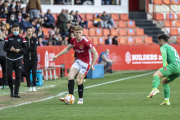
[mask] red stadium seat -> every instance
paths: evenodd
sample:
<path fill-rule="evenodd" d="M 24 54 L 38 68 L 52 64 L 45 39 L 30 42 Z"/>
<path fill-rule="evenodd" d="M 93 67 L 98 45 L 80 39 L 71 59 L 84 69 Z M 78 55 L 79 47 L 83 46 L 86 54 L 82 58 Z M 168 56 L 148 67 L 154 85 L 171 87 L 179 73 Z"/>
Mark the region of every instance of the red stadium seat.
<path fill-rule="evenodd" d="M 177 38 L 176 42 L 180 44 L 180 37 L 177 37 Z"/>
<path fill-rule="evenodd" d="M 129 14 L 120 14 L 120 19 L 126 21 L 128 21 L 129 20 L 128 15 Z"/>
<path fill-rule="evenodd" d="M 118 33 L 117 29 L 111 29 L 111 35 L 114 36 L 118 36 Z"/>
<path fill-rule="evenodd" d="M 79 13 L 79 14 L 84 21 L 85 19 L 85 14 L 83 13 Z"/>
<path fill-rule="evenodd" d="M 133 29 L 128 29 L 128 35 L 131 36 L 135 36 L 135 30 Z"/>
<path fill-rule="evenodd" d="M 103 37 L 99 37 L 98 39 L 99 41 L 99 45 L 105 45 L 105 41 Z"/>
<path fill-rule="evenodd" d="M 177 14 L 179 21 L 180 19 L 180 13 Z"/>
<path fill-rule="evenodd" d="M 97 37 L 93 37 L 92 40 L 93 45 L 98 45 L 99 43 L 98 42 L 98 38 Z"/>
<path fill-rule="evenodd" d="M 166 19 L 169 20 L 174 20 L 175 19 L 174 14 L 166 14 Z"/>
<path fill-rule="evenodd" d="M 135 42 L 134 43 L 134 38 L 132 37 L 128 37 L 127 39 L 127 43 L 130 44 L 134 44 Z"/>
<path fill-rule="evenodd" d="M 138 29 L 136 29 L 136 35 L 140 36 L 144 36 L 144 29 L 140 28 Z"/>
<path fill-rule="evenodd" d="M 119 23 L 119 28 L 127 28 L 126 21 L 119 21 L 119 22 L 118 25 Z"/>
<path fill-rule="evenodd" d="M 86 13 L 86 20 L 95 20 L 93 18 L 93 14 L 89 13 Z"/>
<path fill-rule="evenodd" d="M 92 28 L 93 26 L 93 21 L 88 21 L 88 28 Z"/>
<path fill-rule="evenodd" d="M 128 21 L 128 27 L 133 28 L 137 27 L 135 25 L 135 21 Z"/>
<path fill-rule="evenodd" d="M 127 44 L 126 39 L 126 37 L 119 37 L 118 44 L 120 44 L 118 45 Z"/>
<path fill-rule="evenodd" d="M 172 4 L 180 4 L 180 0 L 172 0 Z"/>
<path fill-rule="evenodd" d="M 158 5 L 162 5 L 162 0 L 153 0 L 153 3 Z"/>
<path fill-rule="evenodd" d="M 164 20 L 164 18 L 163 14 L 159 13 L 155 13 L 154 15 L 154 19 L 157 20 Z"/>
<path fill-rule="evenodd" d="M 109 29 L 103 29 L 103 34 L 104 36 L 108 36 L 110 33 Z"/>
<path fill-rule="evenodd" d="M 145 37 L 145 38 L 144 42 L 148 44 L 154 44 L 153 41 L 152 37 Z"/>
<path fill-rule="evenodd" d="M 102 29 L 97 29 L 95 30 L 96 36 L 102 36 Z"/>
<path fill-rule="evenodd" d="M 170 5 L 171 4 L 171 0 L 163 0 L 163 3 L 167 5 Z"/>
<path fill-rule="evenodd" d="M 101 14 L 99 13 L 95 13 L 94 16 L 95 19 L 98 15 L 101 16 Z"/>
<path fill-rule="evenodd" d="M 58 19 L 56 14 L 52 13 L 53 18 L 54 16 L 55 21 L 59 20 Z"/>
<path fill-rule="evenodd" d="M 172 21 L 167 20 L 164 22 L 164 26 L 167 27 L 173 27 Z"/>
<path fill-rule="evenodd" d="M 175 27 L 180 27 L 180 21 L 175 21 Z"/>
<path fill-rule="evenodd" d="M 170 35 L 177 36 L 175 35 L 179 35 L 178 30 L 179 29 L 170 29 Z"/>
<path fill-rule="evenodd" d="M 95 29 L 89 29 L 89 35 L 91 36 L 95 36 Z"/>
<path fill-rule="evenodd" d="M 112 12 L 111 17 L 114 21 L 117 20 L 118 22 L 119 18 L 119 14 L 113 14 Z"/>
<path fill-rule="evenodd" d="M 89 36 L 89 30 L 87 29 L 83 29 L 83 33 L 85 36 Z"/>
<path fill-rule="evenodd" d="M 135 37 L 135 43 L 138 44 L 145 44 L 143 42 L 143 38 L 141 37 Z"/>
<path fill-rule="evenodd" d="M 49 37 L 49 32 L 47 31 L 52 30 L 50 28 L 46 28 L 42 27 L 42 31 L 44 32 L 44 36 Z"/>
<path fill-rule="evenodd" d="M 122 36 L 127 36 L 127 34 L 126 29 L 119 29 L 119 35 Z"/>

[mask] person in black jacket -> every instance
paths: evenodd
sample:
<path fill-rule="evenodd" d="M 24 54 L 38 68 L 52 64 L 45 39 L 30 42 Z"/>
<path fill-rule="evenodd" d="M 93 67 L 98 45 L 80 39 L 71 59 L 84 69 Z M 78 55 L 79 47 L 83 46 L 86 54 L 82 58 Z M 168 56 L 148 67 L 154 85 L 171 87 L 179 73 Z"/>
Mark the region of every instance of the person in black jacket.
<path fill-rule="evenodd" d="M 13 31 L 13 34 L 8 36 L 5 40 L 5 43 L 3 48 L 5 52 L 7 52 L 6 56 L 7 60 L 7 70 L 8 68 L 7 75 L 8 81 L 11 92 L 10 96 L 13 97 L 17 98 L 21 98 L 22 97 L 18 95 L 20 83 L 21 77 L 21 70 L 23 54 L 25 54 L 27 50 L 27 47 L 25 38 L 19 35 L 19 29 L 20 29 L 18 24 L 14 24 L 12 27 Z M 15 91 L 14 93 L 13 88 L 12 75 L 13 69 L 15 70 L 15 74 L 16 78 L 15 83 Z"/>
<path fill-rule="evenodd" d="M 7 73 L 6 60 L 6 53 L 3 49 L 3 48 L 5 41 L 2 39 L 0 39 L 0 63 L 2 67 L 3 79 L 3 85 L 2 89 L 6 89 L 6 85 L 5 87 L 6 84 L 7 78 Z M 2 34 L 1 33 L 1 35 L 2 35 Z"/>
<path fill-rule="evenodd" d="M 10 27 L 13 27 L 11 26 L 17 22 L 15 18 L 14 14 L 11 14 L 10 19 L 6 19 L 8 20 L 5 22 L 9 23 Z"/>
<path fill-rule="evenodd" d="M 118 36 L 115 36 L 112 40 L 112 44 L 114 45 L 118 45 Z"/>
<path fill-rule="evenodd" d="M 36 38 L 32 36 L 32 27 L 28 27 L 27 29 L 26 27 L 26 32 L 27 36 L 25 38 L 27 42 L 27 52 L 24 56 L 24 62 L 25 72 L 27 84 L 27 87 L 29 87 L 29 91 L 37 92 L 36 91 L 36 87 L 35 89 L 36 83 L 36 77 L 37 63 L 37 59 L 38 61 L 37 56 L 37 46 L 38 42 Z M 31 87 L 30 77 L 30 73 L 32 69 L 33 83 L 33 87 Z"/>

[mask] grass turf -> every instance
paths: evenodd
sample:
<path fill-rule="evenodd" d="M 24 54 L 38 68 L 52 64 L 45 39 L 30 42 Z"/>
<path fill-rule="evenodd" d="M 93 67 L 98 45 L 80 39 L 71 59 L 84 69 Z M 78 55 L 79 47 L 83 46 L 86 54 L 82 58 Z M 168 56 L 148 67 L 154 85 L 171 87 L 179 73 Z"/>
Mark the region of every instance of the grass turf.
<path fill-rule="evenodd" d="M 0 119 L 4 119 L 11 120 L 9 119 L 26 120 L 52 120 L 56 119 L 63 120 L 93 120 L 91 119 L 98 120 L 150 120 L 154 119 L 161 120 L 167 120 L 171 119 L 175 120 L 179 120 L 180 117 L 179 112 L 179 93 L 180 95 L 179 85 L 180 81 L 177 79 L 170 84 L 171 92 L 170 101 L 172 106 L 162 106 L 158 105 L 164 100 L 163 93 L 163 88 L 161 84 L 159 86 L 160 94 L 151 99 L 146 98 L 151 90 L 152 78 L 152 74 L 143 76 L 129 79 L 121 81 L 102 85 L 90 88 L 84 90 L 84 105 L 78 105 L 76 104 L 78 96 L 77 90 L 74 94 L 76 100 L 75 104 L 71 105 L 66 105 L 62 102 L 59 101 L 57 97 L 47 100 L 40 102 L 4 109 L 0 111 Z M 144 72 L 127 72 L 123 73 L 121 72 L 117 72 L 113 74 L 106 75 L 106 77 L 101 79 L 88 80 L 84 83 L 84 87 L 99 84 L 115 80 L 151 72 L 152 71 L 146 71 Z M 52 84 L 56 84 L 57 86 L 50 88 L 46 90 L 48 95 L 56 95 L 62 92 L 67 91 L 67 82 L 64 82 L 64 80 L 55 80 L 50 82 Z M 74 89 L 77 89 L 76 85 Z"/>

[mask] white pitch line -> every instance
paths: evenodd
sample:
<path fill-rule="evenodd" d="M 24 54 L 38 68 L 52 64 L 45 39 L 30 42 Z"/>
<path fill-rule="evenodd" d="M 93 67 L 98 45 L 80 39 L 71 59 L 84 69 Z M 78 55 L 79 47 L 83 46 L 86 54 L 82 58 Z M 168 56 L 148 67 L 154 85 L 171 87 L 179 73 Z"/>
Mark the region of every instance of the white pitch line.
<path fill-rule="evenodd" d="M 57 97 L 61 96 L 68 93 L 68 91 L 64 91 L 66 92 L 62 92 L 55 96 L 53 96 L 39 100 L 28 102 L 26 102 L 19 104 L 7 107 L 0 108 L 0 110 L 2 110 L 6 108 L 16 107 L 24 105 L 33 103 L 38 102 L 44 101 L 47 100 Z M 103 83 L 98 84 L 85 87 L 84 89 L 86 89 L 99 86 L 108 84 L 121 81 L 133 78 L 135 78 L 147 75 L 154 73 L 155 72 L 151 72 L 147 73 L 139 75 L 129 77 L 116 80 Z M 73 91 L 77 91 L 79 89 L 76 89 Z"/>

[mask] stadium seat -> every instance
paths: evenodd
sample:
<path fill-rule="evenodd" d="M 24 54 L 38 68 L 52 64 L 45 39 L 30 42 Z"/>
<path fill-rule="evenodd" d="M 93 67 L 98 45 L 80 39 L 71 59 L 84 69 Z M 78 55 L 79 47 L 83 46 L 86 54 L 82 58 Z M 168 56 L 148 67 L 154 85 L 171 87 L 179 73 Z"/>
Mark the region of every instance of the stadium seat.
<path fill-rule="evenodd" d="M 119 21 L 118 25 L 120 29 L 121 28 L 127 28 L 126 21 Z"/>
<path fill-rule="evenodd" d="M 93 26 L 93 21 L 88 21 L 88 28 L 92 28 Z"/>
<path fill-rule="evenodd" d="M 114 23 L 117 29 L 118 25 L 117 23 L 119 23 L 117 21 L 114 21 Z M 115 27 L 113 26 L 112 26 L 113 28 Z"/>
<path fill-rule="evenodd" d="M 95 36 L 95 29 L 89 29 L 89 35 L 91 36 Z"/>
<path fill-rule="evenodd" d="M 108 36 L 110 33 L 109 29 L 103 29 L 103 34 L 104 36 Z"/>
<path fill-rule="evenodd" d="M 120 19 L 126 21 L 128 21 L 129 20 L 128 15 L 129 14 L 120 14 Z"/>
<path fill-rule="evenodd" d="M 89 36 L 89 30 L 87 29 L 83 29 L 83 33 L 85 36 Z"/>
<path fill-rule="evenodd" d="M 179 21 L 180 19 L 180 13 L 177 14 Z"/>
<path fill-rule="evenodd" d="M 118 36 L 118 33 L 117 29 L 111 29 L 111 35 L 114 36 Z"/>
<path fill-rule="evenodd" d="M 118 22 L 119 18 L 119 14 L 113 14 L 112 12 L 111 17 L 115 22 L 117 20 Z"/>
<path fill-rule="evenodd" d="M 172 0 L 172 4 L 180 4 L 180 1 L 178 0 Z"/>
<path fill-rule="evenodd" d="M 98 15 L 101 16 L 101 14 L 99 13 L 95 13 L 94 16 L 95 19 Z"/>
<path fill-rule="evenodd" d="M 127 44 L 126 39 L 126 37 L 119 37 L 118 42 L 119 45 L 126 44 Z"/>
<path fill-rule="evenodd" d="M 167 20 L 164 22 L 164 26 L 167 27 L 172 27 L 173 26 L 172 21 Z"/>
<path fill-rule="evenodd" d="M 179 29 L 170 29 L 170 35 L 177 36 L 175 35 L 179 35 L 178 30 Z"/>
<path fill-rule="evenodd" d="M 92 42 L 92 37 L 86 37 L 86 38 Z"/>
<path fill-rule="evenodd" d="M 164 20 L 164 18 L 163 14 L 159 13 L 155 13 L 154 15 L 154 19 L 157 20 Z"/>
<path fill-rule="evenodd" d="M 135 37 L 135 43 L 138 44 L 145 44 L 143 42 L 143 38 L 141 37 Z"/>
<path fill-rule="evenodd" d="M 175 27 L 180 27 L 180 21 L 175 21 Z"/>
<path fill-rule="evenodd" d="M 176 42 L 180 44 L 180 37 L 177 37 L 177 38 Z"/>
<path fill-rule="evenodd" d="M 122 36 L 127 36 L 127 34 L 126 29 L 119 29 L 119 35 Z"/>
<path fill-rule="evenodd" d="M 140 36 L 144 36 L 144 29 L 140 28 L 138 29 L 136 29 L 136 35 Z"/>
<path fill-rule="evenodd" d="M 57 15 L 53 13 L 52 14 L 52 15 L 54 18 L 56 22 L 58 19 Z"/>
<path fill-rule="evenodd" d="M 83 20 L 87 20 L 85 18 L 85 14 L 83 13 L 79 13 L 79 14 Z"/>
<path fill-rule="evenodd" d="M 105 41 L 103 37 L 99 37 L 98 39 L 99 41 L 99 45 L 105 45 Z"/>
<path fill-rule="evenodd" d="M 98 41 L 98 37 L 93 37 L 92 40 L 93 45 L 98 45 L 99 44 Z"/>
<path fill-rule="evenodd" d="M 102 36 L 102 29 L 97 29 L 95 30 L 96 36 Z"/>
<path fill-rule="evenodd" d="M 47 32 L 51 29 L 49 28 L 42 27 L 42 31 L 44 32 L 44 36 L 49 37 L 49 32 Z"/>
<path fill-rule="evenodd" d="M 95 20 L 93 18 L 93 14 L 89 13 L 86 13 L 86 20 Z"/>
<path fill-rule="evenodd" d="M 154 41 L 153 40 L 152 37 L 145 37 L 145 38 L 144 42 L 148 44 L 156 44 L 152 42 Z"/>
<path fill-rule="evenodd" d="M 158 5 L 162 5 L 162 0 L 153 0 L 153 3 Z"/>
<path fill-rule="evenodd" d="M 127 43 L 130 44 L 134 44 L 135 42 L 134 43 L 134 38 L 132 37 L 128 37 L 127 39 Z"/>
<path fill-rule="evenodd" d="M 167 5 L 170 5 L 171 4 L 171 0 L 163 0 L 163 3 Z"/>
<path fill-rule="evenodd" d="M 135 21 L 128 21 L 128 27 L 132 28 L 137 27 L 135 25 Z"/>
<path fill-rule="evenodd" d="M 128 29 L 128 35 L 131 36 L 135 36 L 135 30 L 133 29 Z"/>
<path fill-rule="evenodd" d="M 174 14 L 166 14 L 166 19 L 169 20 L 174 20 L 175 19 Z"/>

